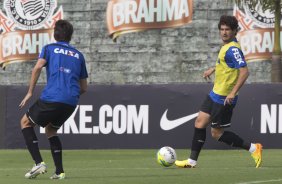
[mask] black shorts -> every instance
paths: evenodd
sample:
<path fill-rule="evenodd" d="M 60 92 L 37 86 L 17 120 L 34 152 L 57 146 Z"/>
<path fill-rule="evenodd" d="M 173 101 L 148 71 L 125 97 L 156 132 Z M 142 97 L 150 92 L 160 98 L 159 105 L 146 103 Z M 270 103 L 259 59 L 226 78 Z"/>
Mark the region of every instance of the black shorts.
<path fill-rule="evenodd" d="M 232 105 L 227 104 L 225 105 L 217 103 L 212 100 L 208 94 L 207 97 L 203 103 L 200 109 L 200 111 L 204 112 L 210 115 L 211 117 L 211 127 L 216 128 L 221 128 L 230 127 L 231 125 L 231 121 L 233 109 L 234 109 L 235 105 L 232 104 Z"/>
<path fill-rule="evenodd" d="M 76 106 L 72 106 L 67 104 L 55 102 L 46 102 L 39 99 L 31 106 L 26 114 L 29 119 L 31 122 L 40 126 L 43 127 L 47 126 L 50 123 L 54 128 L 59 129 L 63 124 L 71 115 L 74 111 Z"/>

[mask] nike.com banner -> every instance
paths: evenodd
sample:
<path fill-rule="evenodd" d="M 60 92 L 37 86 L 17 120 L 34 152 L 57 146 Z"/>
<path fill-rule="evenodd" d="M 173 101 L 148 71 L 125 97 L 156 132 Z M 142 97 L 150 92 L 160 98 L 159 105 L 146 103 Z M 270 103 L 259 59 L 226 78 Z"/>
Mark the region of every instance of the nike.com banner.
<path fill-rule="evenodd" d="M 211 85 L 203 84 L 189 84 L 185 85 L 143 85 L 138 86 L 126 85 L 120 86 L 114 85 L 108 86 L 104 85 L 90 86 L 86 94 L 81 97 L 80 103 L 73 114 L 65 123 L 59 131 L 65 149 L 111 148 L 158 148 L 167 145 L 177 148 L 186 148 L 190 147 L 194 129 L 194 122 L 201 104 L 212 87 Z M 261 142 L 265 148 L 282 148 L 282 144 L 277 141 L 282 139 L 282 85 L 276 84 L 253 84 L 244 86 L 240 93 L 238 103 L 234 111 L 231 128 L 228 129 L 235 132 L 246 140 L 253 142 Z M 5 120 L 3 135 L 4 148 L 25 148 L 19 124 L 21 116 L 26 112 L 27 108 L 19 110 L 18 105 L 26 93 L 27 87 L 10 87 L 5 87 L 5 94 L 7 99 L 1 101 L 6 103 Z M 213 149 L 224 149 L 229 147 L 212 139 L 210 135 L 210 127 L 208 127 L 207 136 L 207 140 L 204 148 Z M 37 128 L 36 131 L 42 148 L 49 148 L 49 144 L 44 133 L 44 129 Z M 27 106 L 30 106 L 37 98 L 41 90 L 38 88 L 34 97 Z"/>

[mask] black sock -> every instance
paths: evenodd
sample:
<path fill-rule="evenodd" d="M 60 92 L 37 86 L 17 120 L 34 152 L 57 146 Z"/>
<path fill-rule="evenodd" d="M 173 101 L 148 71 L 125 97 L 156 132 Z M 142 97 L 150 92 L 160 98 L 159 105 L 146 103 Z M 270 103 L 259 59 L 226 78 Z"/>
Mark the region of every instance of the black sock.
<path fill-rule="evenodd" d="M 219 137 L 218 141 L 226 143 L 226 144 L 231 146 L 233 147 L 237 147 L 247 150 L 251 149 L 250 148 L 250 143 L 244 142 L 244 140 L 234 133 L 233 132 L 225 131 L 224 132 L 220 138 Z"/>
<path fill-rule="evenodd" d="M 22 130 L 23 136 L 25 140 L 26 145 L 32 157 L 35 162 L 35 164 L 38 164 L 42 162 L 43 161 L 39 150 L 38 144 L 38 140 L 33 127 L 28 127 L 23 129 Z"/>
<path fill-rule="evenodd" d="M 194 135 L 193 137 L 191 150 L 190 159 L 192 159 L 196 161 L 197 161 L 198 157 L 203 146 L 205 142 L 206 138 L 206 128 L 195 128 L 194 131 Z"/>
<path fill-rule="evenodd" d="M 62 161 L 62 147 L 61 142 L 58 136 L 52 136 L 54 137 L 50 137 L 49 140 L 51 151 L 54 162 L 56 169 L 55 173 L 57 174 L 64 173 Z"/>

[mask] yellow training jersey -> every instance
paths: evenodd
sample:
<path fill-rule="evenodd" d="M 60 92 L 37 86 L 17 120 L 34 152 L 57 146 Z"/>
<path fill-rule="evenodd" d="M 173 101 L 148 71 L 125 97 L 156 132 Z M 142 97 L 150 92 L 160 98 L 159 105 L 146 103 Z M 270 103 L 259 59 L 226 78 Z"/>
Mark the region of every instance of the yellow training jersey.
<path fill-rule="evenodd" d="M 244 57 L 239 44 L 235 38 L 234 40 L 229 43 L 224 45 L 220 50 L 217 61 L 216 62 L 215 77 L 214 86 L 212 91 L 210 95 L 215 102 L 222 103 L 227 95 L 231 92 L 237 81 L 239 74 L 239 69 L 240 67 L 244 67 L 247 65 L 245 61 Z"/>

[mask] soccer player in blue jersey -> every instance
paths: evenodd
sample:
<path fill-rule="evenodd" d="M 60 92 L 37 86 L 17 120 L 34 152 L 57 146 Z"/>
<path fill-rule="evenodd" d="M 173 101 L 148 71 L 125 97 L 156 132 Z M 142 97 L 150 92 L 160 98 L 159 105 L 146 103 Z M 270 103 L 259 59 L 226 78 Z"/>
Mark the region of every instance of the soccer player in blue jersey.
<path fill-rule="evenodd" d="M 230 131 L 225 131 L 225 128 L 230 127 L 232 114 L 234 108 L 238 99 L 238 92 L 247 79 L 249 74 L 246 61 L 245 60 L 239 44 L 236 39 L 236 35 L 238 30 L 238 20 L 233 16 L 222 15 L 220 19 L 218 27 L 223 44 L 219 52 L 215 67 L 211 68 L 204 72 L 203 78 L 208 78 L 215 72 L 215 79 L 213 88 L 207 96 L 200 109 L 199 114 L 195 122 L 194 136 L 193 136 L 190 156 L 188 160 L 178 161 L 175 162 L 176 166 L 184 168 L 192 168 L 196 166 L 199 154 L 206 139 L 206 128 L 210 123 L 212 137 L 218 141 L 225 143 L 233 147 L 236 147 L 244 149 L 250 152 L 255 162 L 255 166 L 256 168 L 260 167 L 262 160 L 262 145 L 258 143 L 248 143 L 236 134 Z"/>
<path fill-rule="evenodd" d="M 35 163 L 34 167 L 30 171 L 25 174 L 25 178 L 34 178 L 38 175 L 47 172 L 47 167 L 42 158 L 40 152 L 38 145 L 38 141 L 33 127 L 37 125 L 45 128 L 46 135 L 49 141 L 52 155 L 56 169 L 54 174 L 49 178 L 54 179 L 65 179 L 65 174 L 62 162 L 62 144 L 56 132 L 71 115 L 74 111 L 78 102 L 80 95 L 86 91 L 87 87 L 87 80 L 88 74 L 86 68 L 85 60 L 83 54 L 69 44 L 73 33 L 73 26 L 67 20 L 59 20 L 55 23 L 54 34 L 54 38 L 58 42 L 46 45 L 43 47 L 38 60 L 34 68 L 33 68 L 28 92 L 22 101 L 19 106 L 22 108 L 31 97 L 42 69 L 44 66 L 46 68 L 47 78 L 47 83 L 40 97 L 28 110 L 21 120 L 21 127 L 24 139 L 28 149 Z"/>

